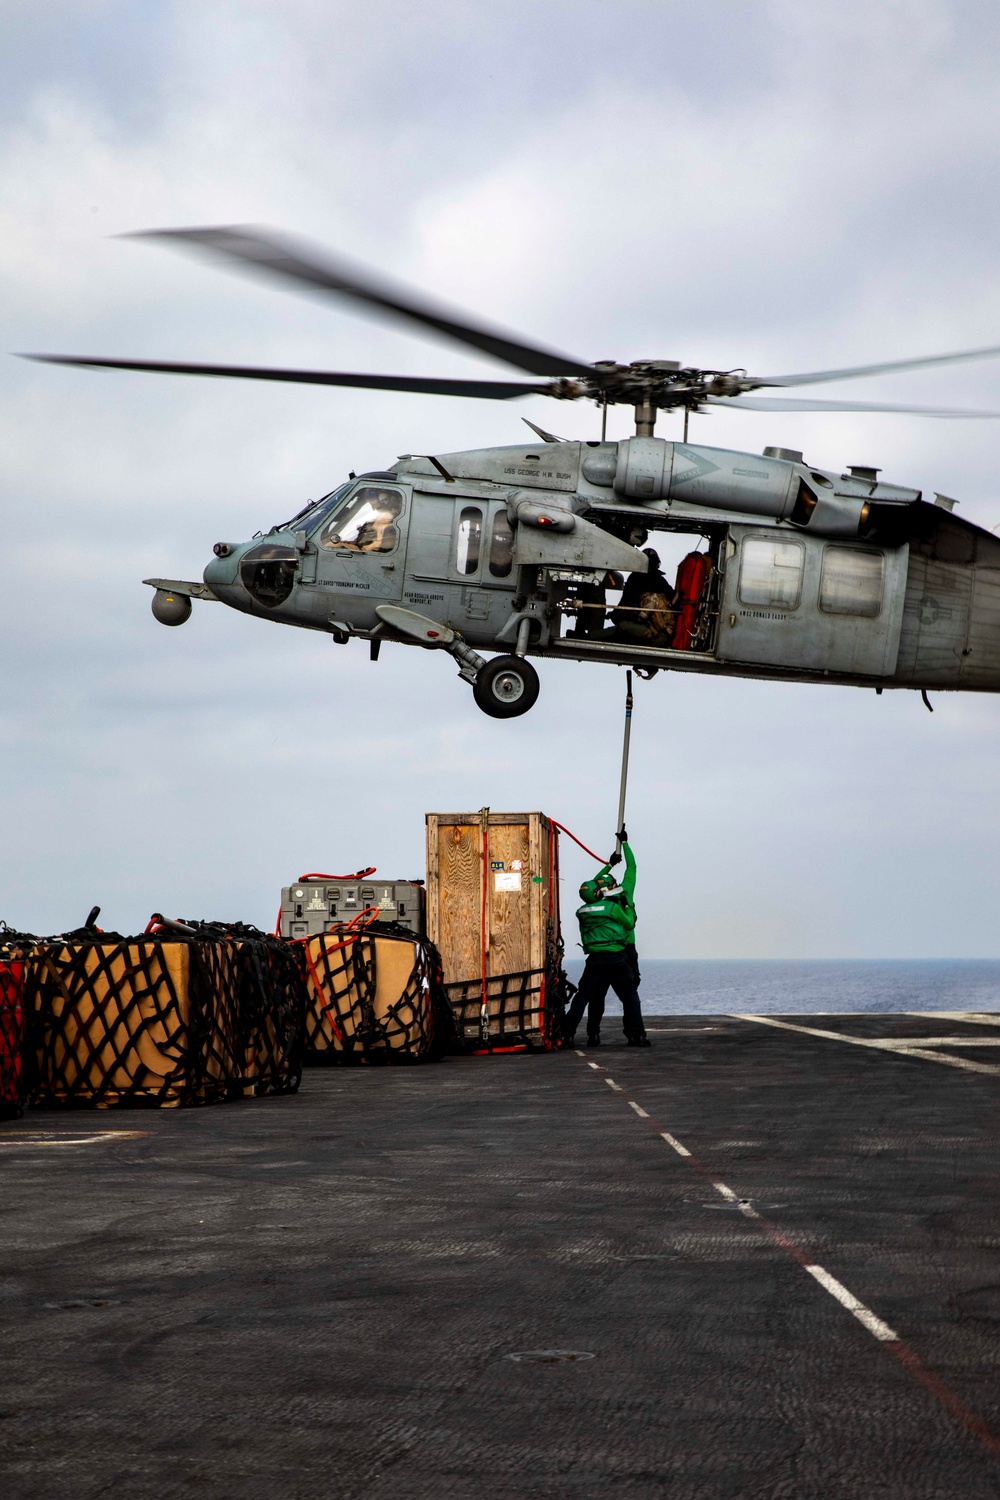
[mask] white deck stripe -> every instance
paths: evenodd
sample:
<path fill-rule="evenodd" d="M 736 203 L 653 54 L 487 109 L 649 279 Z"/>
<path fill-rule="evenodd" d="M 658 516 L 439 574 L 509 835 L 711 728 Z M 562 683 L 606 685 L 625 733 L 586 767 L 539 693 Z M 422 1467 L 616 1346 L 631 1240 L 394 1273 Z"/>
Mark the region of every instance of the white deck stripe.
<path fill-rule="evenodd" d="M 861 1038 L 823 1029 L 802 1026 L 779 1020 L 773 1017 L 746 1013 L 734 1015 L 734 1018 L 765 1025 L 806 1035 L 918 1059 L 932 1061 L 964 1070 L 992 1076 L 1000 1076 L 1000 1066 L 977 1062 L 919 1048 L 920 1039 L 913 1039 L 912 1043 L 883 1039 Z"/>
<path fill-rule="evenodd" d="M 966 1022 L 966 1023 L 986 1025 L 995 1027 L 1000 1026 L 1000 1015 L 995 1013 L 975 1012 L 906 1012 L 910 1017 Z"/>
<path fill-rule="evenodd" d="M 879 1318 L 835 1278 L 822 1267 L 817 1264 L 808 1264 L 803 1268 L 810 1274 L 839 1302 L 852 1313 L 875 1338 L 884 1342 L 899 1342 L 899 1335 Z"/>
<path fill-rule="evenodd" d="M 622 1092 L 621 1086 L 608 1077 L 605 1077 L 605 1081 L 609 1087 L 618 1092 Z"/>
<path fill-rule="evenodd" d="M 661 1132 L 661 1137 L 680 1155 L 684 1157 L 690 1157 L 691 1153 L 673 1136 L 667 1132 Z"/>
<path fill-rule="evenodd" d="M 905 1049 L 912 1047 L 982 1047 L 991 1048 L 1000 1047 L 1000 1037 L 988 1036 L 971 1036 L 967 1034 L 959 1036 L 941 1036 L 897 1039 L 899 1046 Z"/>
<path fill-rule="evenodd" d="M 821 1266 L 815 1263 L 805 1264 L 796 1253 L 796 1259 L 811 1276 L 846 1309 L 880 1342 L 901 1343 L 899 1335 L 856 1297 L 840 1282 Z M 736 1204 L 748 1219 L 761 1219 L 748 1200 L 740 1200 L 737 1194 L 726 1184 L 712 1179 L 712 1186 L 725 1200 Z M 668 1132 L 660 1132 L 661 1137 L 680 1155 L 691 1158 L 691 1152 Z M 643 1118 L 650 1118 L 633 1100 L 627 1100 L 631 1107 Z M 606 1075 L 604 1080 L 614 1089 L 622 1093 L 621 1087 Z M 787 1249 L 791 1248 L 782 1235 L 778 1237 Z M 768 1019 L 752 1016 L 742 1016 L 738 1019 Z M 806 1028 L 789 1027 L 794 1030 L 805 1030 Z M 840 1039 L 839 1035 L 834 1033 L 835 1038 Z M 772 1226 L 771 1233 L 777 1233 Z"/>

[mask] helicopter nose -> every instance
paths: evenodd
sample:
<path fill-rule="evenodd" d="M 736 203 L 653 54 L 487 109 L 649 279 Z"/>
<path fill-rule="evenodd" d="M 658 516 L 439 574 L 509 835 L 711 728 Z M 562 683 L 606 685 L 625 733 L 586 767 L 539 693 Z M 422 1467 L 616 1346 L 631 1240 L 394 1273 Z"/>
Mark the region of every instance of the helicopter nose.
<path fill-rule="evenodd" d="M 205 567 L 203 574 L 203 580 L 209 587 L 230 585 L 236 582 L 240 557 L 244 548 L 243 544 L 217 543 L 213 550 L 215 554 Z"/>

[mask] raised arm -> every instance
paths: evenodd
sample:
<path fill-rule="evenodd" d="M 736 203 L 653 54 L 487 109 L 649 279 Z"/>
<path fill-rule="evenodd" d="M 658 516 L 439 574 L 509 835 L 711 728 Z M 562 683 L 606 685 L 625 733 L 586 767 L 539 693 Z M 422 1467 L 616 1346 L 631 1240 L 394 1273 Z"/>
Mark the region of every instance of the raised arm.
<path fill-rule="evenodd" d="M 633 900 L 636 881 L 636 860 L 628 842 L 624 842 L 622 846 L 625 862 L 625 870 L 622 880 L 622 886 L 630 901 Z"/>

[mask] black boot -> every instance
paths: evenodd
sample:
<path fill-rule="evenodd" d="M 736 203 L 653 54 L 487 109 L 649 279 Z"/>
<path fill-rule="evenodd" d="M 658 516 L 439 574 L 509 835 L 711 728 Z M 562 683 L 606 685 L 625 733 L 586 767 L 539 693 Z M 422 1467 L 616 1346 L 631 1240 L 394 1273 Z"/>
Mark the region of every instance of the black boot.
<path fill-rule="evenodd" d="M 628 1046 L 641 1047 L 651 1047 L 651 1042 L 647 1035 L 644 1033 L 636 1037 L 628 1037 L 627 1042 Z"/>
<path fill-rule="evenodd" d="M 599 1047 L 601 1044 L 601 1038 L 599 1033 L 588 1033 L 587 1046 L 588 1048 Z"/>

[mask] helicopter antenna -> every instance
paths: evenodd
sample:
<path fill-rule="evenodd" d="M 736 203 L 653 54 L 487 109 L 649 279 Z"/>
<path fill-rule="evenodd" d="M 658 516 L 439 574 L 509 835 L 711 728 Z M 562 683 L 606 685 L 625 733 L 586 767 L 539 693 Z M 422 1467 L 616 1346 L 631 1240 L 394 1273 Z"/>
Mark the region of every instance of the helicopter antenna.
<path fill-rule="evenodd" d="M 522 418 L 522 421 L 546 443 L 558 443 L 566 441 L 547 431 L 526 418 Z"/>

